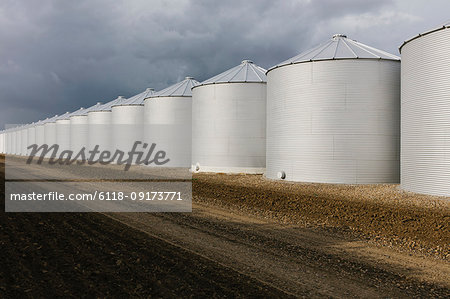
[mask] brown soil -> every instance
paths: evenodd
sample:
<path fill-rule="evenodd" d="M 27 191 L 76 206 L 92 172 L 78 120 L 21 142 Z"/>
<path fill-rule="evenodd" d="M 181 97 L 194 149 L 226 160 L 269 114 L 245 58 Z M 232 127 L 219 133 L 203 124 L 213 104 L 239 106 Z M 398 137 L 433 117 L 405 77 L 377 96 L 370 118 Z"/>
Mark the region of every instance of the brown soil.
<path fill-rule="evenodd" d="M 292 183 L 268 180 L 259 175 L 195 174 L 193 183 L 194 201 L 207 202 L 239 210 L 283 223 L 307 225 L 317 225 L 355 232 L 370 240 L 389 246 L 399 246 L 404 249 L 419 251 L 446 259 L 450 258 L 450 200 L 446 198 L 421 195 L 400 191 L 397 185 L 347 185 Z"/>
<path fill-rule="evenodd" d="M 401 192 L 394 185 L 358 186 L 289 183 L 269 181 L 260 176 L 197 174 L 193 180 L 193 213 L 4 213 L 0 214 L 0 241 L 3 257 L 0 261 L 0 297 L 5 298 L 69 296 L 74 297 L 186 297 L 294 297 L 431 298 L 448 298 L 450 294 L 450 267 L 448 262 L 449 214 L 448 202 L 440 198 L 422 196 Z M 3 159 L 0 155 L 0 179 L 4 182 Z M 367 240 L 382 244 L 390 246 L 372 246 Z M 0 196 L 4 200 L 4 183 Z M 429 258 L 421 253 L 433 254 Z M 408 252 L 397 251 L 402 248 Z"/>
<path fill-rule="evenodd" d="M 2 257 L 0 261 L 0 298 L 109 297 L 117 298 L 138 297 L 144 298 L 151 297 L 235 297 L 288 296 L 285 292 L 228 268 L 220 265 L 215 262 L 131 228 L 98 213 L 5 213 L 3 207 L 0 216 L 0 245 Z M 1 204 L 4 208 L 4 157 L 0 155 Z"/>

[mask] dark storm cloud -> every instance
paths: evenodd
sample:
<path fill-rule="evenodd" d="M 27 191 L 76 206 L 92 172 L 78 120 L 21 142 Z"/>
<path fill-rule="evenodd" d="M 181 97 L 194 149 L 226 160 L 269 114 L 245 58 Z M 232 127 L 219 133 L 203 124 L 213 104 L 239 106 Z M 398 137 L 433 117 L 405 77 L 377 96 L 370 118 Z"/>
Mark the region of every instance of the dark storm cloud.
<path fill-rule="evenodd" d="M 423 30 L 413 27 L 424 23 L 422 17 L 415 15 L 421 11 L 420 5 L 415 8 L 411 1 L 406 1 L 411 11 L 404 10 L 401 1 L 384 0 L 380 1 L 337 0 L 331 1 L 236 1 L 105 1 L 101 0 L 93 1 L 11 1 L 7 0 L 0 2 L 0 124 L 28 122 L 74 110 L 81 106 L 87 107 L 99 101 L 110 101 L 118 95 L 131 96 L 148 87 L 153 87 L 158 90 L 178 81 L 189 75 L 204 80 L 239 63 L 243 59 L 248 58 L 267 68 L 329 38 L 331 34 L 344 31 L 351 37 L 366 43 L 397 54 L 396 49 L 402 40 Z M 438 18 L 429 27 L 443 21 Z"/>

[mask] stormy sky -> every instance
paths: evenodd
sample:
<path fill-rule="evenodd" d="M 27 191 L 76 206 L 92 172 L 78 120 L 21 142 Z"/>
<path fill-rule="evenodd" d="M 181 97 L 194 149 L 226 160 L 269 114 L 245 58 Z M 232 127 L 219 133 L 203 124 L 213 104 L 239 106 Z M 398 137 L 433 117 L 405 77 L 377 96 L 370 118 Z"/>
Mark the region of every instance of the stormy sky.
<path fill-rule="evenodd" d="M 190 76 L 202 81 L 240 63 L 244 59 L 251 59 L 260 66 L 268 68 L 328 39 L 335 33 L 345 33 L 350 38 L 398 55 L 398 48 L 404 40 L 450 20 L 450 0 L 375 0 L 275 0 L 241 1 L 174 0 L 170 1 L 144 0 L 79 0 L 75 1 L 53 0 L 0 0 L 0 128 L 6 124 L 27 123 L 101 102 L 107 102 L 120 95 L 129 97 L 149 87 L 159 90 Z"/>

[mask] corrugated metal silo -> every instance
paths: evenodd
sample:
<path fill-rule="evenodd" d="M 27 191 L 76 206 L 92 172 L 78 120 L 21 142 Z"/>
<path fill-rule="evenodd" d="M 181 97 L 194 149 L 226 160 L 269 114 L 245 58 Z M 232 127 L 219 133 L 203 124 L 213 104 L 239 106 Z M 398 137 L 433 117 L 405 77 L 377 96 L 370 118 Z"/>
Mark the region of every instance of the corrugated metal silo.
<path fill-rule="evenodd" d="M 1 152 L 4 154 L 6 154 L 6 150 L 7 136 L 7 130 L 3 130 L 2 133 L 2 145 Z"/>
<path fill-rule="evenodd" d="M 400 99 L 400 58 L 396 56 L 352 40 L 341 34 L 336 34 L 331 39 L 315 48 L 304 52 L 268 70 L 267 75 L 267 164 L 266 177 L 274 179 L 278 178 L 294 181 L 355 184 L 376 183 L 399 183 Z"/>
<path fill-rule="evenodd" d="M 44 126 L 45 134 L 45 142 L 49 147 L 49 148 L 55 144 L 59 145 L 58 152 L 58 156 L 64 150 L 63 147 L 64 146 L 67 151 L 68 148 L 67 143 L 63 145 L 62 147 L 58 140 L 61 139 L 61 125 L 60 127 L 61 122 L 58 123 L 60 120 L 66 123 L 69 122 L 70 123 L 69 119 L 71 112 L 66 112 L 65 114 L 51 118 L 47 122 Z M 67 141 L 69 138 L 69 136 L 64 136 L 63 140 Z M 68 125 L 65 129 L 67 134 Z"/>
<path fill-rule="evenodd" d="M 13 154 L 13 136 L 13 128 L 9 128 L 8 131 L 7 140 L 7 144 L 6 148 L 7 150 L 7 154 Z"/>
<path fill-rule="evenodd" d="M 5 151 L 5 154 L 9 154 L 10 148 L 10 141 L 11 137 L 10 133 L 10 129 L 5 129 L 5 143 L 4 147 Z"/>
<path fill-rule="evenodd" d="M 5 131 L 1 130 L 3 131 L 0 131 L 0 153 L 4 154 L 5 153 L 4 150 L 5 141 L 4 140 L 5 135 Z"/>
<path fill-rule="evenodd" d="M 21 155 L 22 145 L 22 134 L 23 126 L 21 125 L 22 126 L 18 126 L 16 132 L 16 145 L 15 149 L 16 149 L 15 155 Z"/>
<path fill-rule="evenodd" d="M 5 138 L 4 136 L 4 152 L 5 154 L 9 154 L 9 145 L 10 137 L 10 133 L 9 129 L 5 129 L 4 134 Z"/>
<path fill-rule="evenodd" d="M 19 155 L 20 149 L 21 138 L 20 137 L 20 126 L 18 126 L 14 131 L 14 150 L 14 155 Z"/>
<path fill-rule="evenodd" d="M 40 146 L 45 144 L 45 131 L 44 127 L 46 122 L 48 119 L 47 117 L 47 119 L 40 121 L 36 124 L 35 137 L 37 146 L 40 147 Z"/>
<path fill-rule="evenodd" d="M 36 123 L 33 122 L 27 129 L 27 143 L 26 141 L 27 147 L 31 145 L 36 144 Z M 26 155 L 29 155 L 31 151 L 31 149 L 26 149 Z"/>
<path fill-rule="evenodd" d="M 7 134 L 7 130 L 3 130 L 2 133 L 2 153 L 5 154 L 6 154 L 6 150 Z"/>
<path fill-rule="evenodd" d="M 7 130 L 3 130 L 1 136 L 1 140 L 2 144 L 1 149 L 2 154 L 6 154 L 6 146 Z"/>
<path fill-rule="evenodd" d="M 100 151 L 106 151 L 104 150 L 114 151 L 114 148 L 112 148 L 112 137 L 113 133 L 112 122 L 112 106 L 125 99 L 120 96 L 114 100 L 100 106 L 88 112 L 89 136 L 89 140 L 88 145 L 90 150 L 94 149 L 95 146 L 98 145 Z"/>
<path fill-rule="evenodd" d="M 442 26 L 419 35 L 405 42 L 400 48 L 402 58 L 401 87 L 401 187 L 406 190 L 426 194 L 444 196 L 450 196 L 450 47 L 450 21 Z"/>
<path fill-rule="evenodd" d="M 64 151 L 70 150 L 71 149 L 70 144 L 70 117 L 73 113 L 78 112 L 85 108 L 81 108 L 71 113 L 67 113 L 62 115 L 56 119 L 55 123 L 56 131 L 56 142 L 59 146 L 59 152 L 61 153 Z"/>
<path fill-rule="evenodd" d="M 22 127 L 21 134 L 21 146 L 20 155 L 25 156 L 27 155 L 28 137 L 28 129 L 30 125 L 31 124 L 27 124 Z"/>
<path fill-rule="evenodd" d="M 136 141 L 143 141 L 144 111 L 144 99 L 154 92 L 152 89 L 146 89 L 145 91 L 128 99 L 124 99 L 116 103 L 112 106 L 112 122 L 114 130 L 114 133 L 112 137 L 112 148 L 125 152 L 130 151 Z"/>
<path fill-rule="evenodd" d="M 155 93 L 145 100 L 144 119 L 144 141 L 150 144 L 155 142 L 159 149 L 164 150 L 170 160 L 165 166 L 170 167 L 191 167 L 192 131 L 192 93 L 191 89 L 200 83 L 191 77 L 186 77 L 184 80 Z"/>
<path fill-rule="evenodd" d="M 88 154 L 86 150 L 88 146 L 89 137 L 88 122 L 88 117 L 87 115 L 89 111 L 98 107 L 103 104 L 99 103 L 88 108 L 84 109 L 80 109 L 74 112 L 70 116 L 70 150 L 74 152 L 75 157 L 83 148 L 85 149 L 86 159 Z"/>
<path fill-rule="evenodd" d="M 16 138 L 15 155 L 21 156 L 22 146 L 22 137 L 23 125 L 21 125 L 17 127 L 16 134 Z"/>
<path fill-rule="evenodd" d="M 201 83 L 192 89 L 193 99 L 192 110 L 192 170 L 196 172 L 254 173 L 263 173 L 265 168 L 266 118 L 266 70 L 245 59 L 241 64 Z"/>
<path fill-rule="evenodd" d="M 9 144 L 8 146 L 9 136 L 9 129 L 5 129 L 4 132 L 4 153 L 7 154 L 8 154 L 8 148 Z"/>
<path fill-rule="evenodd" d="M 2 149 L 2 153 L 5 154 L 6 154 L 7 150 L 6 151 L 7 143 L 7 130 L 4 130 L 2 134 L 3 144 Z"/>
<path fill-rule="evenodd" d="M 12 130 L 11 136 L 12 140 L 12 148 L 11 146 L 12 154 L 15 155 L 16 155 L 17 145 L 17 138 L 18 132 L 17 134 L 18 128 L 19 127 L 14 127 Z"/>
<path fill-rule="evenodd" d="M 56 126 L 55 122 L 58 118 L 60 116 L 56 115 L 48 119 L 44 125 L 44 144 L 45 144 L 50 148 L 54 145 L 56 144 Z M 46 156 L 47 158 L 51 156 L 52 151 L 50 151 Z"/>

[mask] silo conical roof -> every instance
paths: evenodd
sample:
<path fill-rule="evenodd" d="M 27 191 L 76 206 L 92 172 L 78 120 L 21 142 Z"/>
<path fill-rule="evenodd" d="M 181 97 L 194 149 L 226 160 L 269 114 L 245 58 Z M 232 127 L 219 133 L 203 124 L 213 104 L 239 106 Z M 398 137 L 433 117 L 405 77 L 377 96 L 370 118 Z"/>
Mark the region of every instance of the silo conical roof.
<path fill-rule="evenodd" d="M 42 122 L 45 120 L 39 120 L 34 123 L 35 126 L 38 126 L 44 123 Z"/>
<path fill-rule="evenodd" d="M 113 106 L 130 105 L 143 105 L 146 98 L 150 97 L 155 93 L 153 88 L 147 88 L 146 90 L 136 95 L 124 100 L 116 102 Z"/>
<path fill-rule="evenodd" d="M 399 51 L 401 54 L 402 47 L 409 42 L 422 36 L 427 35 L 434 32 L 448 28 L 450 28 L 450 20 L 446 22 L 445 22 L 441 25 L 437 27 L 422 33 L 415 36 L 403 42 L 401 46 L 399 47 Z"/>
<path fill-rule="evenodd" d="M 80 108 L 80 109 L 70 114 L 70 117 L 75 116 L 83 116 L 87 115 L 88 112 L 98 109 L 99 107 L 103 105 L 101 102 L 97 102 L 96 104 L 90 107 L 83 109 Z"/>
<path fill-rule="evenodd" d="M 50 118 L 46 118 L 43 122 L 44 124 L 47 123 L 55 121 L 56 118 L 58 118 L 58 115 L 56 115 Z"/>
<path fill-rule="evenodd" d="M 63 114 L 52 118 L 48 121 L 50 122 L 54 122 L 58 120 L 67 119 L 70 117 L 71 113 L 72 112 L 67 112 Z"/>
<path fill-rule="evenodd" d="M 192 93 L 191 89 L 196 86 L 201 84 L 192 77 L 184 77 L 186 78 L 182 81 L 172 85 L 158 92 L 149 97 L 191 97 Z"/>
<path fill-rule="evenodd" d="M 202 82 L 198 85 L 194 87 L 211 84 L 230 83 L 241 83 L 252 82 L 263 83 L 267 82 L 266 73 L 265 69 L 256 65 L 250 60 L 242 60 L 241 64 L 226 71 L 209 79 Z"/>
<path fill-rule="evenodd" d="M 66 120 L 70 118 L 70 115 L 71 117 L 74 113 L 78 113 L 82 110 L 86 108 L 83 107 L 81 107 L 77 110 L 72 112 L 67 114 L 67 113 L 64 114 L 59 117 L 58 120 Z"/>
<path fill-rule="evenodd" d="M 268 72 L 276 68 L 287 65 L 306 62 L 329 60 L 354 59 L 375 59 L 396 60 L 400 60 L 400 57 L 369 46 L 348 38 L 343 34 L 334 34 L 331 39 L 309 50 L 303 52 L 269 69 Z"/>
<path fill-rule="evenodd" d="M 112 110 L 112 106 L 116 105 L 116 104 L 121 102 L 127 99 L 122 96 L 118 96 L 117 98 L 112 101 L 109 102 L 105 104 L 99 106 L 94 109 L 93 109 L 88 112 L 105 111 L 110 111 Z"/>

